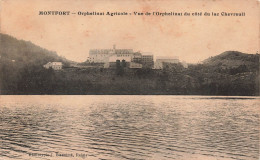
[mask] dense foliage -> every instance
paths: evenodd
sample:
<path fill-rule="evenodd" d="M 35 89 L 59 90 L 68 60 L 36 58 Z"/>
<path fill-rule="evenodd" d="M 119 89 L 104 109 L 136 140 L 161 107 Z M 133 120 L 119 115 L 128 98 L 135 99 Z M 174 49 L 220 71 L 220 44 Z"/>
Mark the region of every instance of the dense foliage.
<path fill-rule="evenodd" d="M 73 68 L 69 67 L 70 61 L 60 57 L 56 53 L 45 50 L 29 42 L 17 40 L 14 38 L 6 35 L 0 34 L 0 84 L 1 94 L 155 94 L 210 95 L 241 95 L 246 96 L 259 95 L 259 54 L 246 54 L 234 51 L 229 52 L 225 52 L 217 56 L 209 58 L 201 64 L 195 64 L 191 65 L 187 68 L 183 68 L 182 64 L 166 64 L 165 70 L 139 69 L 128 69 L 125 63 L 120 64 L 116 62 L 116 67 L 112 69 L 108 69 L 95 67 L 83 68 Z M 42 65 L 50 61 L 61 61 L 66 67 L 60 71 L 55 71 L 51 69 L 44 69 Z"/>

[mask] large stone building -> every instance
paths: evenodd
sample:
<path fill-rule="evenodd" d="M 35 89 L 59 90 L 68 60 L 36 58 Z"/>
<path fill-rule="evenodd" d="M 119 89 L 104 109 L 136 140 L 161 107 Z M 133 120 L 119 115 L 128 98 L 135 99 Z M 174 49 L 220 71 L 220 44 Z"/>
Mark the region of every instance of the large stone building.
<path fill-rule="evenodd" d="M 132 49 L 116 49 L 116 47 L 114 44 L 113 49 L 91 49 L 89 52 L 89 61 L 93 63 L 107 63 L 109 62 L 109 58 L 112 56 L 123 57 L 132 57 L 133 53 L 134 53 Z"/>
<path fill-rule="evenodd" d="M 115 66 L 116 61 L 118 60 L 121 62 L 124 60 L 129 68 L 142 68 L 143 66 L 152 68 L 153 64 L 153 56 L 150 52 L 149 55 L 143 55 L 139 52 L 134 52 L 133 49 L 116 49 L 116 47 L 114 44 L 113 49 L 91 49 L 89 52 L 89 62 L 94 63 L 104 63 L 104 68 L 108 68 L 112 66 Z"/>

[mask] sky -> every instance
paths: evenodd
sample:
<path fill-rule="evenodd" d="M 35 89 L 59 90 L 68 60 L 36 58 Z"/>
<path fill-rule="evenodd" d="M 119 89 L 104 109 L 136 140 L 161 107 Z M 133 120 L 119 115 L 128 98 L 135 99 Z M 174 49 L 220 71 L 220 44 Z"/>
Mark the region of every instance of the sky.
<path fill-rule="evenodd" d="M 211 56 L 217 55 L 225 51 L 233 50 L 252 54 L 259 53 L 259 33 L 260 9 L 259 1 L 255 0 L 149 0 L 44 0 L 0 0 L 0 32 L 6 34 L 31 42 L 49 50 L 56 51 L 58 55 L 63 56 L 70 60 L 81 62 L 86 61 L 90 49 L 107 49 L 112 48 L 113 44 L 122 49 L 134 49 L 134 51 L 149 52 L 153 53 L 155 57 L 160 56 L 178 56 L 180 60 L 190 63 L 197 63 Z M 245 12 L 246 16 L 239 17 L 233 16 L 163 16 L 135 16 L 132 12 L 158 12 L 186 12 L 191 14 L 196 12 L 204 14 L 205 12 L 212 13 L 212 12 L 219 13 L 223 12 L 234 13 Z M 77 15 L 78 12 L 127 12 L 133 14 L 126 16 L 83 16 Z M 66 11 L 75 12 L 77 14 L 67 16 L 39 15 L 39 11 Z"/>

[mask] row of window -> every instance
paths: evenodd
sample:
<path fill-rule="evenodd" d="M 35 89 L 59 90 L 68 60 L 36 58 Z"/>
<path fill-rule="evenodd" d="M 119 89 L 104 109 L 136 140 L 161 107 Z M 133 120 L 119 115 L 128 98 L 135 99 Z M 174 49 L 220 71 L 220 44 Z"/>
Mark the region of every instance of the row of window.
<path fill-rule="evenodd" d="M 130 57 L 130 55 L 117 55 L 117 57 Z"/>

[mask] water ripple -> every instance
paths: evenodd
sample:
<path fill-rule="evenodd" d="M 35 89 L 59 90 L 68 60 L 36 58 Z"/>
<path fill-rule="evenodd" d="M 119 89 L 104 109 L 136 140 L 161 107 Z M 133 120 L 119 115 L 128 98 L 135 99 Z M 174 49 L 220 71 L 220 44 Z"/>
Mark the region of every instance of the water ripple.
<path fill-rule="evenodd" d="M 184 159 L 226 159 L 255 160 L 259 159 L 259 114 L 258 109 L 259 103 L 259 99 L 250 97 L 243 98 L 239 97 L 225 98 L 225 97 L 153 96 L 53 96 L 28 96 L 23 99 L 13 96 L 12 101 L 8 101 L 5 97 L 1 97 L 0 118 L 0 158 L 7 159 L 56 159 L 65 157 L 57 157 L 55 153 L 64 154 L 73 154 L 75 159 L 76 154 L 84 154 L 90 159 Z M 29 156 L 32 152 L 37 156 Z M 43 154 L 49 155 L 51 156 L 43 156 Z M 55 99 L 59 99 L 58 103 Z"/>

